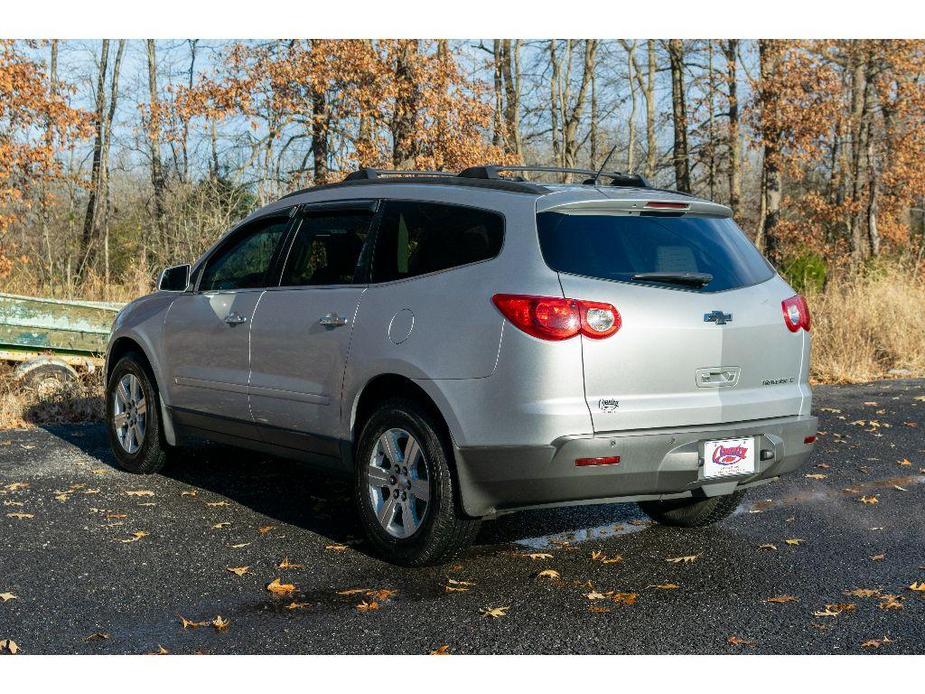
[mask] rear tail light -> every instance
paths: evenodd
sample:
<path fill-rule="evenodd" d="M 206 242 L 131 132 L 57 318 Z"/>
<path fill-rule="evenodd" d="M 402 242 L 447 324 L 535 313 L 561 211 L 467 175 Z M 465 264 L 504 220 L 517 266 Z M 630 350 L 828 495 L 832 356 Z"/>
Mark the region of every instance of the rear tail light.
<path fill-rule="evenodd" d="M 608 337 L 618 331 L 622 323 L 620 315 L 615 307 L 606 303 L 554 297 L 502 294 L 492 296 L 493 302 L 505 317 L 521 330 L 537 338 L 548 340 L 565 340 L 580 334 L 593 339 L 600 339 Z"/>
<path fill-rule="evenodd" d="M 804 444 L 814 444 L 817 438 L 816 435 L 811 435 L 804 437 Z"/>
<path fill-rule="evenodd" d="M 811 321 L 810 314 L 807 303 L 804 297 L 800 295 L 796 295 L 782 301 L 782 307 L 785 323 L 791 332 L 796 332 L 801 328 L 809 332 L 811 326 Z"/>

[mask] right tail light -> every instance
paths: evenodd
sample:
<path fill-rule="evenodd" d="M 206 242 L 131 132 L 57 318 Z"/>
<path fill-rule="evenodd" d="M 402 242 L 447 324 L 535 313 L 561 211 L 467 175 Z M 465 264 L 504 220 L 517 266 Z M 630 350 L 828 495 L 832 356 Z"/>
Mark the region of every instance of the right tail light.
<path fill-rule="evenodd" d="M 808 305 L 804 297 L 800 295 L 796 295 L 782 301 L 782 307 L 785 323 L 791 332 L 796 332 L 801 328 L 807 331 L 811 330 L 811 319 Z"/>

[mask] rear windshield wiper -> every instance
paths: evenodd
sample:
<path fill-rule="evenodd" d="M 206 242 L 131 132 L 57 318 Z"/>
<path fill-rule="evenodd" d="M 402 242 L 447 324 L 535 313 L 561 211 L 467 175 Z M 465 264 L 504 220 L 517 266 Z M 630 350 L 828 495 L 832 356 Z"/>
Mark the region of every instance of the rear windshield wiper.
<path fill-rule="evenodd" d="M 688 272 L 644 272 L 634 274 L 631 279 L 642 281 L 671 283 L 694 286 L 704 286 L 710 283 L 713 279 L 713 275 L 708 273 Z"/>

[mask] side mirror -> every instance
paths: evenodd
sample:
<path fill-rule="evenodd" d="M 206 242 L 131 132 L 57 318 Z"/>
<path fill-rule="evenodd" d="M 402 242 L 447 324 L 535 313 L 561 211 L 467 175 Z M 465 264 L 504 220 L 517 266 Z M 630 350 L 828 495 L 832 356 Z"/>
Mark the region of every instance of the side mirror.
<path fill-rule="evenodd" d="M 158 290 L 165 291 L 182 292 L 187 289 L 190 281 L 191 265 L 185 264 L 167 268 L 160 273 L 157 285 Z"/>

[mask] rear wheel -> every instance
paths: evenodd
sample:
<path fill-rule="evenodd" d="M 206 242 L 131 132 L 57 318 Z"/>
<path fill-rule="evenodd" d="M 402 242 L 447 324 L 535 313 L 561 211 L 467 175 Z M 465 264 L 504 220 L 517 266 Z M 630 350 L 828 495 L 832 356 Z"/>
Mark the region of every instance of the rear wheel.
<path fill-rule="evenodd" d="M 689 498 L 663 501 L 649 501 L 639 502 L 638 505 L 644 513 L 659 524 L 678 527 L 701 527 L 710 525 L 729 517 L 738 506 L 745 494 L 743 489 L 732 494 L 701 499 L 693 499 Z"/>
<path fill-rule="evenodd" d="M 363 428 L 357 445 L 355 499 L 361 523 L 373 547 L 385 560 L 408 566 L 432 565 L 447 561 L 465 549 L 475 538 L 480 522 L 466 517 L 460 512 L 456 489 L 449 463 L 451 452 L 434 418 L 413 400 L 395 399 L 383 403 L 372 415 Z"/>
<path fill-rule="evenodd" d="M 114 456 L 119 466 L 126 471 L 143 474 L 155 473 L 162 469 L 167 460 L 168 448 L 163 436 L 157 387 L 139 356 L 131 352 L 116 363 L 107 385 L 107 400 L 106 409 L 109 439 Z"/>

